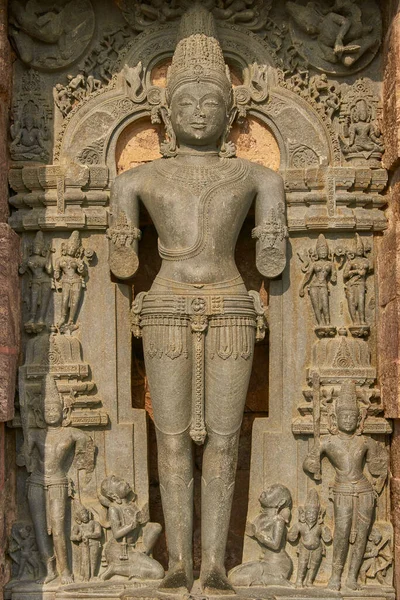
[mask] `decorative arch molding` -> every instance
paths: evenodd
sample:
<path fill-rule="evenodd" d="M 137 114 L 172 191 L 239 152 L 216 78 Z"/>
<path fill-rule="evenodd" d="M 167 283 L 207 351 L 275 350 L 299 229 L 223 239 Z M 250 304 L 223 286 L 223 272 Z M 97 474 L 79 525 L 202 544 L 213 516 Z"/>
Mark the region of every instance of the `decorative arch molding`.
<path fill-rule="evenodd" d="M 10 171 L 10 184 L 17 193 L 10 201 L 18 210 L 12 216 L 12 224 L 17 230 L 57 228 L 106 229 L 108 225 L 109 188 L 116 174 L 115 149 L 117 140 L 124 129 L 137 120 L 154 116 L 162 91 L 151 83 L 152 70 L 173 56 L 175 33 L 167 24 L 147 29 L 121 51 L 115 73 L 108 86 L 94 92 L 77 104 L 62 122 L 53 148 L 53 165 L 16 164 Z M 287 87 L 266 43 L 259 36 L 244 28 L 226 24 L 219 27 L 219 34 L 227 62 L 242 75 L 243 87 L 250 90 L 253 64 L 266 66 L 266 92 L 260 102 L 251 97 L 243 110 L 265 123 L 276 137 L 281 157 L 280 171 L 286 182 L 289 230 L 328 229 L 349 229 L 382 230 L 387 226 L 380 207 L 385 203 L 379 195 L 386 185 L 386 172 L 382 169 L 362 169 L 368 172 L 361 185 L 357 181 L 355 169 L 350 167 L 342 154 L 337 134 L 333 130 L 331 122 L 309 101 Z M 136 89 L 132 90 L 127 80 L 127 68 L 134 72 Z"/>

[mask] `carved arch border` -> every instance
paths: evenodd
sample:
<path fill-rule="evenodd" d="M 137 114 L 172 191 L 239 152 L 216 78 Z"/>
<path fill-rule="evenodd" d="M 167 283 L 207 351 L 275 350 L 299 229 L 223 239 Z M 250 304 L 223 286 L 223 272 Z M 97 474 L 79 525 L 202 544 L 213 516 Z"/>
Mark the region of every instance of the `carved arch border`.
<path fill-rule="evenodd" d="M 78 105 L 65 120 L 55 147 L 54 158 L 55 162 L 66 165 L 75 163 L 108 167 L 111 181 L 116 175 L 115 154 L 116 141 L 124 129 L 135 121 L 151 115 L 152 103 L 147 93 L 152 87 L 151 70 L 172 56 L 175 43 L 175 34 L 169 27 L 161 26 L 148 30 L 137 37 L 125 50 L 120 57 L 116 74 L 107 88 L 95 94 L 82 104 Z M 245 82 L 249 75 L 249 66 L 254 62 L 268 67 L 268 98 L 263 102 L 248 105 L 248 113 L 264 122 L 271 130 L 278 144 L 281 157 L 281 171 L 290 168 L 293 149 L 306 148 L 314 157 L 314 167 L 339 164 L 327 129 L 322 119 L 309 103 L 291 91 L 279 86 L 277 72 L 267 46 L 259 36 L 239 27 L 226 25 L 219 28 L 221 42 L 227 62 L 241 70 Z M 140 62 L 143 68 L 143 91 L 139 102 L 129 99 L 128 87 L 122 73 L 123 66 L 134 67 Z M 84 138 L 86 142 L 84 149 L 81 142 Z"/>

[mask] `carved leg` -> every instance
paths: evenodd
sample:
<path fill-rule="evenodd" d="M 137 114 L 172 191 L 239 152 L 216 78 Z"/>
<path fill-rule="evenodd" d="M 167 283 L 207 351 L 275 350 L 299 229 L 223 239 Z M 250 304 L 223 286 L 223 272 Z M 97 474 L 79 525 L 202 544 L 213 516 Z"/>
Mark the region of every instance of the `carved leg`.
<path fill-rule="evenodd" d="M 236 471 L 238 444 L 243 413 L 251 370 L 254 344 L 254 329 L 229 323 L 225 326 L 231 330 L 232 347 L 221 347 L 218 341 L 221 337 L 210 335 L 212 328 L 206 336 L 205 393 L 205 420 L 208 434 L 203 456 L 202 491 L 202 522 L 201 526 L 202 550 L 202 560 L 200 576 L 200 583 L 206 594 L 232 594 L 233 590 L 226 577 L 224 563 Z M 249 351 L 245 354 L 241 351 L 245 348 Z"/>
<path fill-rule="evenodd" d="M 354 325 L 358 323 L 358 318 L 356 306 L 357 304 L 357 298 L 356 293 L 355 286 L 349 286 L 348 291 L 347 297 L 348 301 L 348 306 L 351 319 Z"/>
<path fill-rule="evenodd" d="M 65 324 L 67 320 L 68 310 L 70 300 L 71 286 L 70 284 L 64 282 L 62 290 L 61 309 L 61 314 L 60 319 L 58 323 L 58 327 L 60 328 Z"/>
<path fill-rule="evenodd" d="M 323 321 L 325 325 L 330 325 L 329 299 L 329 295 L 327 287 L 323 288 L 322 287 L 320 291 L 321 299 L 321 307 L 322 311 Z"/>
<path fill-rule="evenodd" d="M 37 544 L 42 561 L 45 565 L 46 573 L 43 582 L 47 583 L 53 580 L 57 577 L 57 572 L 55 569 L 55 560 L 52 540 L 47 531 L 46 508 L 46 496 L 44 488 L 39 485 L 33 485 L 28 483 L 28 502 L 33 522 Z"/>
<path fill-rule="evenodd" d="M 310 552 L 310 557 L 308 571 L 306 582 L 306 586 L 312 586 L 316 578 L 322 559 L 323 549 L 322 551 L 322 544 L 320 547 Z"/>
<path fill-rule="evenodd" d="M 358 509 L 356 529 L 357 529 L 357 536 L 352 548 L 348 576 L 346 582 L 346 587 L 355 590 L 360 588 L 357 582 L 358 576 L 362 563 L 373 516 L 374 504 L 374 498 L 373 493 L 366 493 L 364 494 L 360 494 L 358 501 Z"/>
<path fill-rule="evenodd" d="M 193 583 L 192 534 L 193 524 L 193 446 L 188 429 L 180 434 L 165 434 L 157 429 L 158 459 L 162 502 L 165 521 L 166 534 L 169 556 L 169 565 L 168 572 L 159 589 L 167 590 L 190 590 Z"/>
<path fill-rule="evenodd" d="M 149 326 L 143 327 L 143 340 L 146 371 L 153 408 L 157 437 L 159 476 L 169 558 L 169 567 L 168 572 L 159 589 L 171 592 L 182 590 L 186 591 L 191 589 L 193 580 L 192 534 L 193 520 L 193 444 L 189 434 L 192 415 L 192 376 L 191 345 L 187 343 L 187 326 L 183 327 L 182 338 L 185 342 L 180 349 L 178 355 L 174 354 L 174 359 L 167 356 L 168 347 L 164 346 L 164 341 L 169 339 L 170 328 L 166 326 Z"/>
<path fill-rule="evenodd" d="M 61 578 L 61 584 L 65 585 L 73 582 L 73 577 L 68 562 L 67 540 L 65 531 L 66 525 L 66 518 L 68 498 L 68 491 L 66 486 L 55 486 L 49 488 L 49 501 L 50 519 L 57 565 L 58 570 Z"/>
<path fill-rule="evenodd" d="M 339 590 L 341 586 L 341 578 L 347 555 L 349 546 L 349 538 L 351 529 L 353 508 L 351 496 L 341 496 L 337 494 L 334 499 L 334 514 L 335 526 L 333 540 L 333 550 L 332 573 L 328 585 L 329 589 Z"/>
<path fill-rule="evenodd" d="M 99 561 L 101 554 L 101 546 L 98 542 L 98 544 L 94 544 L 89 546 L 90 554 L 90 564 L 91 578 L 97 578 L 98 569 Z"/>
<path fill-rule="evenodd" d="M 359 320 L 361 325 L 366 325 L 365 312 L 366 290 L 364 285 L 360 285 L 358 288 L 358 308 Z"/>
<path fill-rule="evenodd" d="M 81 293 L 82 288 L 81 283 L 73 283 L 72 288 L 70 294 L 70 309 L 68 323 L 73 329 L 77 329 L 76 323 Z"/>
<path fill-rule="evenodd" d="M 320 297 L 320 289 L 315 287 L 310 287 L 309 289 L 309 293 L 312 306 L 316 320 L 318 325 L 320 325 L 324 324 L 322 320 L 321 314 Z"/>
<path fill-rule="evenodd" d="M 310 552 L 306 549 L 301 542 L 299 546 L 298 569 L 296 581 L 296 587 L 303 587 L 304 582 L 307 572 L 310 555 Z"/>
<path fill-rule="evenodd" d="M 224 565 L 226 546 L 234 488 L 236 469 L 239 435 L 239 431 L 229 436 L 220 435 L 211 431 L 208 426 L 208 435 L 203 457 L 202 493 L 201 497 L 202 517 L 201 539 L 202 543 L 202 559 L 200 579 L 202 588 L 206 594 L 232 593 L 233 589 L 228 582 Z"/>
<path fill-rule="evenodd" d="M 143 538 L 144 552 L 149 555 L 152 551 L 155 544 L 161 533 L 162 529 L 161 525 L 157 523 L 153 523 L 149 522 L 144 526 L 143 531 Z"/>
<path fill-rule="evenodd" d="M 39 316 L 38 324 L 44 326 L 51 294 L 51 288 L 50 284 L 42 283 L 41 296 L 41 302 Z"/>
<path fill-rule="evenodd" d="M 29 323 L 34 323 L 36 319 L 36 315 L 38 307 L 39 302 L 40 290 L 40 284 L 36 283 L 32 283 L 31 292 L 31 298 L 30 315 L 30 319 Z"/>

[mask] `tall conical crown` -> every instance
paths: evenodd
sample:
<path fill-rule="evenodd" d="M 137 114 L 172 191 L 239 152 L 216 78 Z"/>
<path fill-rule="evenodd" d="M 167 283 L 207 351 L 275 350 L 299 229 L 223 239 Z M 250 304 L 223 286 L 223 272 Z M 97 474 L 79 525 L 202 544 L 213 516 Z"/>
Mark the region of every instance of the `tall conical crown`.
<path fill-rule="evenodd" d="M 316 245 L 316 249 L 318 253 L 320 250 L 324 250 L 329 253 L 329 249 L 325 236 L 322 234 L 321 233 L 318 237 Z"/>
<path fill-rule="evenodd" d="M 345 381 L 342 385 L 340 390 L 339 395 L 336 401 L 336 412 L 343 410 L 348 410 L 359 411 L 359 407 L 357 399 L 356 388 L 356 384 L 352 381 Z"/>
<path fill-rule="evenodd" d="M 315 507 L 319 508 L 320 506 L 319 496 L 316 490 L 314 489 L 310 489 L 308 493 L 305 507 Z"/>
<path fill-rule="evenodd" d="M 218 39 L 216 26 L 213 16 L 207 9 L 197 2 L 185 12 L 181 19 L 176 46 L 171 66 L 168 71 L 167 80 L 167 87 L 170 97 L 178 85 L 195 81 L 210 81 L 220 86 L 225 94 L 230 94 L 232 87 L 228 68 L 225 63 L 221 47 Z"/>
<path fill-rule="evenodd" d="M 44 405 L 58 404 L 62 405 L 63 403 L 54 378 L 51 374 L 47 374 L 42 382 L 42 387 L 41 391 Z"/>
<path fill-rule="evenodd" d="M 41 252 L 45 249 L 45 243 L 43 233 L 42 231 L 38 231 L 36 234 L 33 244 L 33 248 Z"/>

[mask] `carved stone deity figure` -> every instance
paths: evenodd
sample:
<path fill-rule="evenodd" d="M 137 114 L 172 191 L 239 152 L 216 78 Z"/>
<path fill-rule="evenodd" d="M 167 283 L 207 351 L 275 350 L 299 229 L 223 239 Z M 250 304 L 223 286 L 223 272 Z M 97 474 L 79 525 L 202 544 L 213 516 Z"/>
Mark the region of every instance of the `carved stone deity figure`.
<path fill-rule="evenodd" d="M 376 123 L 372 121 L 371 110 L 365 99 L 359 98 L 352 108 L 348 121 L 345 125 L 344 130 L 344 134 L 345 138 L 342 142 L 342 148 L 345 155 L 356 153 L 367 153 L 368 156 L 374 152 L 379 154 L 383 154 L 384 148 L 382 141 L 380 129 Z"/>
<path fill-rule="evenodd" d="M 49 156 L 46 148 L 47 130 L 46 123 L 43 117 L 43 111 L 30 99 L 23 107 L 18 118 L 15 123 L 11 125 L 10 130 L 12 141 L 10 145 L 10 154 L 12 159 L 17 161 L 26 160 L 44 160 Z"/>
<path fill-rule="evenodd" d="M 87 434 L 74 427 L 63 427 L 63 402 L 52 376 L 47 375 L 43 381 L 42 388 L 43 414 L 46 429 L 30 429 L 27 434 L 25 459 L 27 468 L 30 473 L 27 483 L 28 502 L 34 527 L 38 547 L 46 572 L 43 582 L 48 583 L 60 575 L 62 584 L 72 583 L 73 579 L 69 563 L 67 541 L 70 534 L 66 532 L 67 516 L 69 512 L 69 497 L 71 493 L 71 482 L 67 474 L 75 456 L 85 456 L 87 448 L 92 445 L 92 440 Z"/>
<path fill-rule="evenodd" d="M 18 566 L 17 579 L 21 580 L 30 576 L 35 578 L 39 577 L 42 566 L 33 529 L 31 525 L 26 523 L 14 523 L 11 532 L 11 537 L 8 552 L 12 560 L 16 562 Z"/>
<path fill-rule="evenodd" d="M 169 571 L 161 585 L 161 589 L 187 591 L 193 584 L 193 441 L 204 446 L 202 475 L 201 586 L 206 593 L 233 593 L 225 572 L 224 561 L 236 469 L 239 435 L 251 368 L 257 324 L 254 296 L 247 292 L 234 260 L 236 241 L 247 212 L 255 199 L 257 226 L 263 226 L 256 243 L 256 263 L 261 275 L 277 277 L 285 267 L 284 189 L 281 177 L 265 167 L 234 157 L 234 148 L 226 140 L 233 118 L 237 114 L 229 72 L 224 60 L 212 14 L 196 2 L 182 17 L 177 45 L 167 77 L 166 102 L 163 112 L 168 138 L 162 149 L 166 157 L 127 171 L 116 178 L 112 198 L 114 215 L 122 211 L 134 228 L 138 227 L 139 201 L 144 203 L 157 229 L 162 266 L 149 292 L 137 298 L 133 308 L 135 332 L 142 332 L 146 369 L 153 406 L 157 436 L 160 483 L 169 555 Z M 132 276 L 137 268 L 137 240 L 133 240 L 129 253 L 123 248 L 124 262 L 123 277 Z M 119 270 L 112 267 L 122 249 L 110 241 L 110 264 L 115 276 L 121 276 Z M 280 226 L 271 239 L 267 229 L 276 216 Z"/>
<path fill-rule="evenodd" d="M 366 282 L 368 275 L 373 269 L 373 265 L 371 260 L 366 256 L 370 249 L 365 247 L 363 241 L 357 233 L 354 247 L 347 254 L 347 261 L 343 273 L 343 277 L 345 284 L 345 288 L 349 311 L 353 324 L 357 326 L 366 326 L 365 314 L 366 292 Z"/>
<path fill-rule="evenodd" d="M 110 523 L 113 538 L 106 543 L 104 553 L 108 568 L 101 575 L 101 579 L 106 580 L 115 575 L 131 578 L 156 580 L 164 578 L 164 568 L 154 559 L 150 555 L 162 529 L 158 523 L 149 522 L 148 506 L 140 510 L 136 503 L 136 494 L 125 480 L 115 476 L 110 476 L 103 480 L 101 487 L 101 494 L 100 501 L 108 510 L 108 519 Z"/>
<path fill-rule="evenodd" d="M 82 293 L 86 285 L 85 278 L 87 274 L 87 262 L 85 258 L 89 261 L 93 258 L 93 251 L 82 248 L 80 236 L 78 231 L 73 231 L 68 242 L 61 245 L 61 257 L 57 258 L 54 271 L 55 288 L 62 291 L 61 304 L 61 316 L 57 326 L 61 333 L 68 331 L 72 332 L 78 328 L 76 320 Z"/>
<path fill-rule="evenodd" d="M 366 586 L 368 579 L 377 580 L 373 583 L 377 582 L 382 585 L 387 585 L 386 578 L 387 572 L 393 562 L 393 554 L 391 546 L 391 538 L 392 534 L 390 525 L 383 523 L 375 523 L 369 535 L 363 562 L 360 572 L 360 581 Z"/>
<path fill-rule="evenodd" d="M 334 2 L 308 2 L 304 5 L 291 1 L 286 3 L 286 10 L 303 33 L 304 43 L 316 40 L 318 49 L 325 61 L 333 64 L 340 63 L 345 67 L 349 68 L 365 54 L 379 44 L 380 30 L 373 18 L 378 19 L 375 12 L 376 4 L 363 2 L 363 9 L 357 0 L 334 0 Z"/>
<path fill-rule="evenodd" d="M 329 304 L 329 282 L 335 283 L 337 278 L 335 266 L 329 252 L 329 248 L 324 235 L 320 233 L 314 251 L 309 250 L 309 258 L 305 259 L 299 255 L 304 265 L 302 269 L 305 274 L 299 293 L 300 297 L 304 297 L 304 291 L 307 285 L 314 314 L 318 325 L 317 329 L 322 333 L 330 334 L 335 332 L 335 328 L 331 326 Z"/>
<path fill-rule="evenodd" d="M 25 330 L 29 333 L 37 333 L 43 330 L 46 325 L 46 317 L 51 295 L 53 267 L 51 257 L 52 250 L 50 245 L 46 246 L 42 232 L 38 231 L 36 235 L 30 252 L 28 257 L 24 259 L 19 269 L 19 274 L 29 273 L 31 278 L 29 284 L 30 292 L 28 306 L 29 304 L 29 320 L 24 324 Z"/>
<path fill-rule="evenodd" d="M 235 586 L 264 586 L 269 585 L 290 586 L 289 579 L 293 569 L 292 561 L 285 549 L 287 528 L 291 515 L 292 500 L 290 492 L 286 487 L 280 484 L 274 484 L 262 493 L 259 499 L 262 509 L 261 514 L 257 516 L 253 523 L 247 523 L 246 534 L 258 541 L 263 553 L 262 558 L 257 561 L 253 561 L 237 566 L 229 572 L 229 581 Z"/>
<path fill-rule="evenodd" d="M 99 562 L 101 554 L 101 546 L 102 528 L 99 522 L 95 521 L 92 514 L 84 507 L 80 507 L 75 518 L 76 523 L 72 528 L 70 539 L 79 547 L 80 553 L 79 559 L 80 567 L 80 573 L 83 581 L 88 581 L 96 577 L 98 572 Z"/>
<path fill-rule="evenodd" d="M 359 588 L 357 581 L 365 551 L 368 537 L 373 520 L 375 499 L 382 489 L 386 480 L 388 468 L 388 460 L 385 448 L 373 439 L 362 434 L 359 429 L 361 414 L 357 399 L 355 382 L 348 381 L 343 383 L 332 414 L 333 422 L 331 429 L 332 433 L 322 437 L 319 446 L 314 446 L 306 458 L 303 467 L 306 472 L 314 474 L 319 472 L 322 455 L 326 455 L 336 472 L 335 482 L 332 489 L 333 495 L 335 525 L 334 529 L 332 574 L 328 585 L 330 589 L 339 590 L 341 586 L 341 579 L 347 556 L 351 547 L 350 557 L 346 587 L 354 590 Z M 373 483 L 364 475 L 365 463 L 373 479 Z"/>
<path fill-rule="evenodd" d="M 314 582 L 321 564 L 322 558 L 325 554 L 325 543 L 332 541 L 332 536 L 328 527 L 323 525 L 323 513 L 321 509 L 319 497 L 315 489 L 311 489 L 308 494 L 306 503 L 304 507 L 299 507 L 299 518 L 297 523 L 292 526 L 288 533 L 288 541 L 293 542 L 300 538 L 298 549 L 298 567 L 296 583 L 296 587 L 312 586 Z"/>

